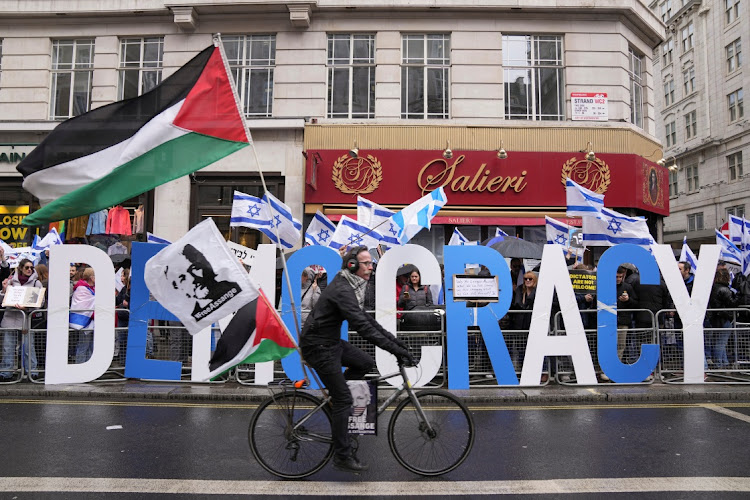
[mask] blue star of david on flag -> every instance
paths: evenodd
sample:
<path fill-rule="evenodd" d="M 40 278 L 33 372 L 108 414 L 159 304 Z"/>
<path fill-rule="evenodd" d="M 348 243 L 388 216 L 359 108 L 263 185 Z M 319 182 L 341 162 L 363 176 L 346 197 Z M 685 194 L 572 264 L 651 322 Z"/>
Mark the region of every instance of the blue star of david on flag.
<path fill-rule="evenodd" d="M 621 231 L 621 222 L 617 221 L 614 217 L 609 222 L 607 229 L 613 233 L 613 234 L 617 234 L 618 231 Z"/>
<path fill-rule="evenodd" d="M 362 236 L 357 234 L 353 234 L 348 237 L 348 238 L 350 245 L 356 245 L 360 244 L 363 240 Z"/>
<path fill-rule="evenodd" d="M 302 226 L 298 220 L 294 219 L 288 206 L 267 192 L 262 199 L 235 190 L 233 198 L 232 211 L 230 222 L 230 227 L 244 226 L 260 230 L 274 243 L 285 248 L 292 248 L 300 238 Z"/>
<path fill-rule="evenodd" d="M 555 243 L 559 245 L 563 245 L 563 246 L 567 244 L 567 239 L 564 235 L 560 234 L 559 236 L 558 234 L 555 240 Z"/>
<path fill-rule="evenodd" d="M 305 235 L 305 240 L 307 244 L 314 245 L 329 246 L 332 237 L 337 227 L 324 215 L 318 210 L 307 228 Z"/>
<path fill-rule="evenodd" d="M 324 242 L 326 242 L 330 237 L 330 232 L 329 230 L 321 229 L 319 233 L 318 232 L 318 237 L 319 241 Z"/>
<path fill-rule="evenodd" d="M 247 211 L 252 217 L 256 217 L 260 214 L 261 210 L 261 209 L 258 205 L 254 204 L 249 207 Z"/>
<path fill-rule="evenodd" d="M 395 236 L 397 235 L 399 231 L 396 229 L 393 223 L 389 223 L 389 232 Z"/>

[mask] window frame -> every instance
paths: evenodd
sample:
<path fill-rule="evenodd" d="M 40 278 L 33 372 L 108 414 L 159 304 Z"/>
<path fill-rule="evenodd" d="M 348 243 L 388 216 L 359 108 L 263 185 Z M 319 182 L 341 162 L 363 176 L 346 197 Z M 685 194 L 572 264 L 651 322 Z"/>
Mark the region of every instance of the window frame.
<path fill-rule="evenodd" d="M 565 71 L 564 50 L 564 35 L 552 34 L 504 34 L 502 38 L 503 91 L 504 101 L 504 118 L 510 120 L 557 121 L 565 121 L 565 88 L 564 75 Z M 557 113 L 544 113 L 543 109 L 549 102 L 542 102 L 542 94 L 545 80 L 542 73 L 548 70 L 553 70 L 556 102 L 553 106 L 557 109 Z M 526 104 L 517 108 L 526 109 L 525 113 L 513 112 L 512 86 L 519 80 L 510 76 L 524 73 L 524 89 L 526 96 Z M 527 48 L 524 54 L 529 54 L 522 60 L 512 58 L 515 54 L 511 47 L 518 44 L 525 44 Z M 539 47 L 543 44 L 554 44 L 555 48 L 554 58 L 544 58 Z M 546 97 L 554 95 L 550 92 Z"/>
<path fill-rule="evenodd" d="M 681 29 L 681 38 L 682 54 L 686 53 L 694 47 L 694 24 L 692 20 L 688 24 Z"/>
<path fill-rule="evenodd" d="M 450 119 L 451 53 L 451 33 L 403 33 L 401 37 L 401 58 L 400 62 L 401 84 L 401 119 Z M 421 73 L 422 83 L 421 96 L 410 102 L 409 74 L 413 72 Z M 433 94 L 430 90 L 431 72 L 442 78 L 442 94 L 433 99 L 429 96 Z M 413 57 L 409 54 L 410 42 L 418 41 L 421 37 L 422 43 L 422 57 Z M 429 53 L 430 41 L 442 42 L 442 54 L 437 57 L 432 58 Z M 430 102 L 440 101 L 442 112 L 430 112 Z M 421 112 L 410 111 L 410 103 L 421 101 Z M 439 82 L 440 78 L 432 82 Z"/>
<path fill-rule="evenodd" d="M 727 73 L 729 74 L 740 69 L 742 65 L 741 38 L 739 37 L 725 47 Z"/>
<path fill-rule="evenodd" d="M 684 95 L 687 96 L 695 92 L 695 66 L 693 65 L 683 71 L 684 89 Z"/>
<path fill-rule="evenodd" d="M 679 190 L 678 192 L 679 185 L 678 180 L 679 176 L 677 170 L 669 170 L 669 175 L 668 179 L 669 183 L 669 194 L 670 198 L 678 196 Z"/>
<path fill-rule="evenodd" d="M 162 80 L 164 65 L 164 36 L 155 36 L 151 37 L 124 37 L 119 39 L 118 58 L 118 78 L 117 91 L 118 101 L 139 96 L 151 90 L 160 84 Z M 126 85 L 127 73 L 137 70 L 137 86 L 135 94 L 126 96 Z M 145 61 L 146 44 L 153 44 L 157 44 L 157 60 Z M 138 61 L 127 61 L 126 56 L 129 52 L 127 47 L 136 46 L 136 41 L 139 48 Z M 155 81 L 147 82 L 147 78 L 153 74 Z"/>
<path fill-rule="evenodd" d="M 637 53 L 632 47 L 629 47 L 629 62 L 628 73 L 630 77 L 630 106 L 631 110 L 630 117 L 630 122 L 643 129 L 644 119 L 644 111 L 643 70 L 645 62 L 645 57 L 641 54 Z"/>
<path fill-rule="evenodd" d="M 676 135 L 676 120 L 669 121 L 665 125 L 665 133 L 666 147 L 668 148 L 676 145 L 677 138 Z"/>
<path fill-rule="evenodd" d="M 696 110 L 692 110 L 684 115 L 685 123 L 686 139 L 694 138 L 697 134 L 697 114 Z"/>
<path fill-rule="evenodd" d="M 664 83 L 664 91 L 665 107 L 672 105 L 675 101 L 675 87 L 674 78 L 671 78 L 670 80 Z"/>
<path fill-rule="evenodd" d="M 740 88 L 727 95 L 729 118 L 730 123 L 738 121 L 744 117 L 744 99 L 743 90 L 744 89 Z"/>
<path fill-rule="evenodd" d="M 376 66 L 375 62 L 376 44 L 375 34 L 367 33 L 327 33 L 327 56 L 326 69 L 327 73 L 326 118 L 369 119 L 375 118 L 375 78 Z M 347 78 L 346 113 L 334 112 L 335 100 L 335 74 L 337 70 L 346 69 L 348 74 Z M 369 88 L 355 92 L 355 75 L 356 69 L 369 68 L 368 81 Z M 355 58 L 355 41 L 366 39 L 370 46 L 367 60 L 363 62 Z M 348 56 L 345 62 L 339 62 L 336 51 L 336 40 L 344 40 L 344 36 L 348 38 L 349 44 Z M 353 112 L 355 97 L 363 94 L 367 95 L 367 108 L 365 112 Z"/>
<path fill-rule="evenodd" d="M 740 11 L 740 0 L 725 0 L 725 24 L 728 25 L 739 19 Z"/>
<path fill-rule="evenodd" d="M 739 204 L 741 205 L 736 205 L 725 207 L 726 220 L 729 220 L 729 214 L 740 218 L 744 218 L 746 214 L 745 208 L 745 204 Z"/>
<path fill-rule="evenodd" d="M 700 231 L 705 228 L 703 212 L 695 212 L 693 213 L 687 214 L 687 231 L 690 232 Z"/>
<path fill-rule="evenodd" d="M 276 34 L 266 33 L 254 33 L 250 34 L 235 34 L 222 37 L 229 67 L 235 80 L 237 91 L 244 116 L 249 119 L 271 118 L 273 114 L 274 86 L 276 59 Z M 259 44 L 262 48 L 264 43 L 268 45 L 268 50 L 262 49 L 260 57 L 254 57 L 255 44 Z M 252 92 L 254 85 L 259 82 L 256 78 L 260 78 L 260 85 L 263 90 L 259 92 Z"/>
<path fill-rule="evenodd" d="M 728 175 L 729 182 L 732 182 L 740 180 L 744 177 L 743 164 L 742 151 L 737 151 L 726 156 Z"/>
<path fill-rule="evenodd" d="M 663 68 L 673 63 L 673 59 L 674 41 L 671 37 L 666 40 L 662 46 L 662 62 Z"/>
<path fill-rule="evenodd" d="M 95 49 L 95 38 L 81 38 L 77 39 L 52 39 L 52 47 L 50 71 L 50 101 L 49 114 L 50 120 L 66 120 L 89 111 L 91 106 Z M 69 76 L 67 102 L 67 113 L 57 113 L 60 111 L 58 97 L 59 83 L 65 76 Z M 75 85 L 80 82 L 79 77 L 86 80 L 85 104 L 76 113 L 76 96 Z M 70 47 L 71 61 L 60 63 L 59 58 L 63 47 Z M 80 62 L 79 57 L 81 56 L 80 49 L 89 49 L 88 62 Z M 67 65 L 67 67 L 56 66 L 59 64 Z"/>
<path fill-rule="evenodd" d="M 672 0 L 667 0 L 661 4 L 661 12 L 660 10 L 662 22 L 666 23 L 672 16 Z"/>
<path fill-rule="evenodd" d="M 687 193 L 693 193 L 698 192 L 700 188 L 699 183 L 698 163 L 696 162 L 685 165 L 686 187 Z"/>

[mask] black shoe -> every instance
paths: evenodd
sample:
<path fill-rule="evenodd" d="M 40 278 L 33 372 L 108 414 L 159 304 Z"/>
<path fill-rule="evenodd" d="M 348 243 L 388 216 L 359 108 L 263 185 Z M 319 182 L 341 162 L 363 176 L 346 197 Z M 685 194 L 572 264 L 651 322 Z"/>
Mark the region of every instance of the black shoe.
<path fill-rule="evenodd" d="M 334 457 L 333 465 L 335 469 L 342 471 L 347 472 L 358 474 L 369 469 L 369 466 L 360 461 L 356 458 L 350 455 L 350 457 L 343 458 Z"/>

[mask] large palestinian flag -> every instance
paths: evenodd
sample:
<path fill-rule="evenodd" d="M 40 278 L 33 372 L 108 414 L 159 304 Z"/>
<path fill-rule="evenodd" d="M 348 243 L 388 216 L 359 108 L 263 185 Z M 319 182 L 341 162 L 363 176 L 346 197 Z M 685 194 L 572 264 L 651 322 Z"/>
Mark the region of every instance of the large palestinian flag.
<path fill-rule="evenodd" d="M 210 373 L 208 379 L 212 380 L 239 364 L 264 362 L 282 359 L 295 350 L 296 346 L 281 319 L 261 290 L 259 296 L 246 305 L 239 309 L 222 333 L 209 364 Z"/>
<path fill-rule="evenodd" d="M 248 145 L 248 139 L 219 47 L 211 46 L 203 51 L 158 86 L 142 96 L 107 105 L 61 123 L 16 167 L 24 178 L 23 187 L 39 199 L 43 207 L 24 219 L 24 224 L 33 225 L 85 215 L 120 203 L 167 182 L 200 169 Z"/>

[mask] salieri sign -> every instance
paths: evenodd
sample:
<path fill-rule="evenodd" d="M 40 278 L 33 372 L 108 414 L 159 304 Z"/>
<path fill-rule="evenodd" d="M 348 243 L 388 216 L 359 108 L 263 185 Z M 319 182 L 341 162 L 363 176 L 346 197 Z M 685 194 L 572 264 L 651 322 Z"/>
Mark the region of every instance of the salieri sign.
<path fill-rule="evenodd" d="M 607 93 L 571 93 L 572 119 L 582 121 L 608 121 L 608 100 Z"/>

